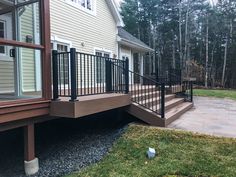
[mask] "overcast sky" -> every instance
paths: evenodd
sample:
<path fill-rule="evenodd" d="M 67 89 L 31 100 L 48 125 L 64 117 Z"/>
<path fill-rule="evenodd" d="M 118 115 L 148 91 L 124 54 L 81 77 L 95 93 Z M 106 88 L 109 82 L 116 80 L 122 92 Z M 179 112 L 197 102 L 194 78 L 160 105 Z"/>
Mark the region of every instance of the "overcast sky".
<path fill-rule="evenodd" d="M 217 3 L 219 1 L 217 0 L 208 0 L 212 3 Z M 123 0 L 113 0 L 118 4 Z"/>

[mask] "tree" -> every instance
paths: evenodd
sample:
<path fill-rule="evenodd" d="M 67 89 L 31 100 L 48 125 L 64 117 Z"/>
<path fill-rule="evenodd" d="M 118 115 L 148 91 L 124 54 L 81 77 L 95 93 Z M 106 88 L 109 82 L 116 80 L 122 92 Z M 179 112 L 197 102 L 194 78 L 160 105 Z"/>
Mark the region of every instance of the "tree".
<path fill-rule="evenodd" d="M 185 68 L 186 62 L 193 61 L 204 68 L 205 68 L 205 78 L 198 81 L 207 87 L 223 86 L 226 87 L 236 88 L 236 59 L 235 60 L 236 52 L 236 0 L 218 0 L 217 4 L 210 3 L 210 0 L 125 0 L 121 7 L 127 31 L 136 36 L 155 49 L 156 53 L 155 59 L 156 59 L 161 73 L 165 73 L 169 66 L 176 68 L 180 68 L 184 70 L 187 78 L 192 75 L 187 66 Z"/>

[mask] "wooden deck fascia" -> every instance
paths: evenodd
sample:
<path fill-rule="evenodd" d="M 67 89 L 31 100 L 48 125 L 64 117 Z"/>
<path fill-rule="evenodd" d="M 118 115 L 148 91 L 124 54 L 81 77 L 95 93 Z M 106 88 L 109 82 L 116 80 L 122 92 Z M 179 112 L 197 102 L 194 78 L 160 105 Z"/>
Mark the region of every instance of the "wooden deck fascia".
<path fill-rule="evenodd" d="M 63 98 L 62 97 L 60 101 L 51 101 L 50 114 L 52 116 L 64 117 L 69 118 L 78 118 L 93 114 L 102 112 L 118 108 L 127 106 L 131 104 L 131 96 L 128 94 L 103 94 L 101 95 L 93 95 L 89 96 L 79 97 L 79 101 L 71 102 L 70 103 L 69 98 Z"/>

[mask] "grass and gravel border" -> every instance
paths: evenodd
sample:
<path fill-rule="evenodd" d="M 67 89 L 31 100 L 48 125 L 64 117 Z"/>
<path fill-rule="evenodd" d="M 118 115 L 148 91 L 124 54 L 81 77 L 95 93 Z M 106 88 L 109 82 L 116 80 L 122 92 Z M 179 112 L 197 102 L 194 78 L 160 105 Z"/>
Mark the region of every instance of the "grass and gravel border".
<path fill-rule="evenodd" d="M 219 176 L 230 177 L 236 175 L 236 139 L 214 137 L 210 136 L 181 131 L 165 129 L 136 125 L 130 125 L 122 137 L 117 140 L 109 154 L 104 159 L 98 163 L 90 166 L 79 172 L 64 176 L 67 177 L 133 177 L 148 177 L 169 176 L 173 177 L 190 176 L 214 176 L 221 177 Z M 148 147 L 154 147 L 157 151 L 157 155 L 153 160 L 148 160 L 146 156 L 146 151 Z"/>

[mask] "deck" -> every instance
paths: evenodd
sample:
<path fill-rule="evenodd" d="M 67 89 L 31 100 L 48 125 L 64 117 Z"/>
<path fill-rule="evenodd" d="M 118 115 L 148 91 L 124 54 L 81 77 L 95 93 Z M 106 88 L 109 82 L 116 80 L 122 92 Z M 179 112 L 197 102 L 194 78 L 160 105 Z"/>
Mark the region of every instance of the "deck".
<path fill-rule="evenodd" d="M 93 95 L 78 97 L 78 101 L 72 102 L 70 102 L 70 98 L 68 97 L 60 97 L 60 100 L 51 102 L 50 115 L 53 116 L 63 117 L 70 118 L 78 118 L 93 114 L 110 110 L 118 108 L 127 106 L 131 104 L 131 96 L 128 94 L 120 94 L 112 93 L 110 94 L 103 94 Z"/>

